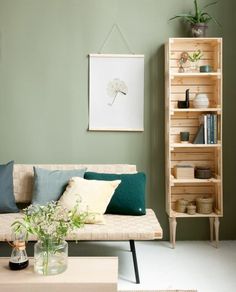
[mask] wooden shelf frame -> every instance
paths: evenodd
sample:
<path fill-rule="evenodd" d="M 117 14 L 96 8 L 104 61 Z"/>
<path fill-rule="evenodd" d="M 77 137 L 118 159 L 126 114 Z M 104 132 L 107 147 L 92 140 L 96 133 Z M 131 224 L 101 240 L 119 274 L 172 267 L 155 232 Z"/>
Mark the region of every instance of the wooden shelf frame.
<path fill-rule="evenodd" d="M 219 215 L 219 214 L 215 212 L 208 214 L 203 214 L 197 213 L 193 215 L 190 215 L 186 213 L 180 213 L 172 210 L 171 213 L 171 217 L 182 218 L 207 218 L 212 217 L 210 218 L 215 217 L 222 217 L 222 215 Z"/>
<path fill-rule="evenodd" d="M 177 179 L 173 178 L 175 179 L 171 179 L 171 185 L 178 184 L 208 184 L 217 183 L 221 183 L 221 179 L 212 178 L 208 179 L 199 179 L 195 178 L 191 179 Z"/>
<path fill-rule="evenodd" d="M 219 234 L 219 217 L 223 217 L 223 181 L 222 158 L 223 143 L 222 138 L 222 124 L 223 118 L 222 95 L 223 66 L 222 63 L 222 38 L 170 38 L 165 47 L 165 155 L 165 170 L 166 180 L 165 184 L 166 192 L 166 211 L 169 217 L 170 229 L 170 240 L 174 248 L 177 222 L 176 218 L 191 218 L 204 217 L 209 218 L 210 228 L 210 237 L 213 241 L 213 230 L 216 243 L 218 246 Z M 218 118 L 218 140 L 217 144 L 193 144 L 192 142 L 195 136 L 199 126 L 199 117 L 206 113 L 217 114 Z M 179 213 L 175 211 L 175 205 L 178 198 L 184 198 L 191 201 L 202 196 L 210 196 L 214 198 L 214 209 L 218 211 L 210 214 L 201 214 L 189 215 L 186 213 Z M 173 167 L 181 163 L 195 166 L 204 166 L 212 168 L 212 173 L 217 174 L 215 178 L 205 180 L 193 178 L 194 179 L 178 179 L 173 177 Z M 191 72 L 187 64 L 183 73 L 178 72 L 179 66 L 178 61 L 182 52 L 191 53 L 199 49 L 202 51 L 203 55 L 199 65 L 210 65 L 214 70 L 208 73 L 198 72 Z M 197 93 L 207 93 L 209 100 L 209 107 L 205 108 L 193 108 L 193 100 Z M 178 100 L 184 100 L 186 89 L 190 89 L 190 107 L 185 109 L 177 108 Z M 182 130 L 190 132 L 190 143 L 180 143 L 179 134 Z"/>
<path fill-rule="evenodd" d="M 222 111 L 222 109 L 218 107 L 214 108 L 192 108 L 184 109 L 174 108 L 170 110 L 174 112 L 172 113 L 179 112 L 197 112 L 201 113 L 206 112 L 214 112 L 221 113 Z"/>
<path fill-rule="evenodd" d="M 222 144 L 221 143 L 213 144 L 201 144 L 185 143 L 171 143 L 170 145 L 170 149 L 177 148 L 207 148 L 218 147 L 222 147 Z"/>
<path fill-rule="evenodd" d="M 172 78 L 179 77 L 183 78 L 181 77 L 188 77 L 186 78 L 195 77 L 212 77 L 221 78 L 222 74 L 221 72 L 211 72 L 207 73 L 187 72 L 182 73 L 176 72 L 170 72 L 170 77 Z"/>

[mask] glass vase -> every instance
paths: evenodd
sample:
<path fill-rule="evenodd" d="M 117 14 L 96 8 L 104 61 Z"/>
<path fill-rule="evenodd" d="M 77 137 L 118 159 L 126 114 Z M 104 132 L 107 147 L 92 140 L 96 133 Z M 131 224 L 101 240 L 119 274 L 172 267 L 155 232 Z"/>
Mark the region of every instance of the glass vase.
<path fill-rule="evenodd" d="M 65 271 L 67 267 L 68 257 L 68 243 L 64 240 L 59 242 L 50 240 L 46 240 L 42 241 L 40 240 L 34 244 L 34 271 L 39 274 L 44 275 L 52 275 L 59 274 Z"/>
<path fill-rule="evenodd" d="M 189 71 L 192 72 L 200 72 L 199 69 L 199 61 L 197 60 L 198 61 L 190 62 L 190 66 Z"/>

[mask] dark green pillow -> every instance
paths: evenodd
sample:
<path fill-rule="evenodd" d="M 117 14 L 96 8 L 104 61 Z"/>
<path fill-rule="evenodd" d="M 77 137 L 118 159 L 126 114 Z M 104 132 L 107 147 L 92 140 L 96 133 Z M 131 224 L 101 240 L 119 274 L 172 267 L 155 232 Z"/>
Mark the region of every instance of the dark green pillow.
<path fill-rule="evenodd" d="M 19 212 L 19 210 L 16 205 L 14 196 L 13 181 L 13 169 L 14 161 L 10 161 L 10 162 L 4 165 L 0 165 L 0 213 L 14 213 Z"/>
<path fill-rule="evenodd" d="M 128 174 L 111 174 L 90 172 L 86 172 L 84 178 L 91 180 L 109 180 L 107 181 L 115 180 L 121 180 L 120 185 L 116 189 L 114 194 L 106 210 L 106 213 L 111 214 L 134 215 L 142 215 L 146 214 L 145 203 L 145 195 L 146 177 L 144 173 Z"/>

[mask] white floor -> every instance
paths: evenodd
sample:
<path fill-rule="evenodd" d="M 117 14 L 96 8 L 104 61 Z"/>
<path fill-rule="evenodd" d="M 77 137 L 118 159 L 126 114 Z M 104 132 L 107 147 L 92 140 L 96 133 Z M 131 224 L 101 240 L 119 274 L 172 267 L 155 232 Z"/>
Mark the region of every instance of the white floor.
<path fill-rule="evenodd" d="M 155 241 L 149 242 L 136 242 L 136 246 L 141 284 L 135 284 L 132 257 L 129 248 L 128 242 L 105 242 L 79 243 L 80 247 L 80 254 L 119 256 L 119 273 L 118 290 L 130 290 L 134 289 L 138 290 L 169 289 L 196 289 L 200 292 L 236 292 L 236 241 L 221 241 L 218 250 L 206 241 L 178 241 L 175 249 L 170 248 L 169 242 Z M 70 249 L 73 254 L 79 248 L 73 245 Z"/>

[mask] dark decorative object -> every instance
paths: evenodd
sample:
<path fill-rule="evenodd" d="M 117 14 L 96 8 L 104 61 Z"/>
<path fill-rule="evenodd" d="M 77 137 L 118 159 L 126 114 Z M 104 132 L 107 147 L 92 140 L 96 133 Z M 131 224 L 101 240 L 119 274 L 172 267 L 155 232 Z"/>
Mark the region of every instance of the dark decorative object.
<path fill-rule="evenodd" d="M 189 89 L 187 89 L 185 93 L 185 100 L 183 101 L 178 101 L 178 108 L 189 108 Z"/>
<path fill-rule="evenodd" d="M 180 141 L 183 142 L 189 142 L 189 132 L 185 131 L 187 132 L 180 132 Z"/>
<path fill-rule="evenodd" d="M 204 126 L 202 123 L 199 127 L 197 132 L 196 135 L 193 140 L 193 144 L 204 144 Z"/>
<path fill-rule="evenodd" d="M 210 179 L 212 177 L 212 173 L 210 168 L 206 167 L 196 167 L 195 170 L 195 178 L 202 179 Z"/>
<path fill-rule="evenodd" d="M 212 72 L 212 66 L 208 65 L 204 65 L 200 66 L 200 72 L 202 72 L 203 74 L 203 72 L 207 73 Z"/>

